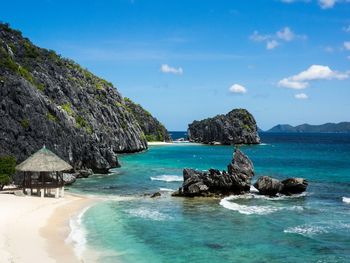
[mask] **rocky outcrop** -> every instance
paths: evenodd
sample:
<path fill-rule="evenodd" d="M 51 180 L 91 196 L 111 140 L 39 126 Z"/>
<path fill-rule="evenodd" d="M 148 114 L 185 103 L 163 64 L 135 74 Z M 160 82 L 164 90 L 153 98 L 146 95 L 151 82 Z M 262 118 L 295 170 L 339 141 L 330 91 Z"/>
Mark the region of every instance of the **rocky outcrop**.
<path fill-rule="evenodd" d="M 137 120 L 128 109 L 122 96 L 111 83 L 97 77 L 71 60 L 62 58 L 53 51 L 39 48 L 35 46 L 18 31 L 11 29 L 7 24 L 0 24 L 0 155 L 14 155 L 19 163 L 45 145 L 62 158 L 70 163 L 76 170 L 90 168 L 97 172 L 106 173 L 110 168 L 118 166 L 116 153 L 141 151 L 147 148 L 146 139 Z"/>
<path fill-rule="evenodd" d="M 251 180 L 254 175 L 254 169 L 251 160 L 238 149 L 236 148 L 233 159 L 228 166 L 228 172 L 224 171 L 221 172 L 215 169 L 211 169 L 207 172 L 190 169 L 183 169 L 183 177 L 184 181 L 182 187 L 172 195 L 176 196 L 187 196 L 191 197 L 196 196 L 216 196 L 235 194 L 239 194 L 249 192 L 250 188 Z"/>
<path fill-rule="evenodd" d="M 288 195 L 294 194 L 298 194 L 303 192 L 306 191 L 308 184 L 307 180 L 303 178 L 289 178 L 282 181 L 283 187 L 281 193 Z"/>
<path fill-rule="evenodd" d="M 124 98 L 127 109 L 134 115 L 144 134 L 148 142 L 149 141 L 171 141 L 171 137 L 170 137 L 169 133 L 162 123 L 161 123 L 146 110 L 139 104 L 137 104 L 132 101 L 128 98 Z"/>
<path fill-rule="evenodd" d="M 63 173 L 63 180 L 65 185 L 69 185 L 73 184 L 76 180 L 77 177 L 73 174 Z"/>
<path fill-rule="evenodd" d="M 272 196 L 274 196 L 278 193 L 280 193 L 283 188 L 283 184 L 278 180 L 270 177 L 268 176 L 261 176 L 254 185 L 254 187 L 258 190 L 260 194 Z"/>
<path fill-rule="evenodd" d="M 254 185 L 254 187 L 258 190 L 260 194 L 266 195 L 273 196 L 277 195 L 278 193 L 287 195 L 298 194 L 302 193 L 302 192 L 306 191 L 308 184 L 306 179 L 300 178 L 289 178 L 282 181 L 272 178 L 268 176 L 261 176 Z"/>
<path fill-rule="evenodd" d="M 254 118 L 246 109 L 235 109 L 224 115 L 218 115 L 214 117 L 199 121 L 195 121 L 191 124 L 189 124 L 188 131 L 189 140 L 193 142 L 209 144 L 218 144 L 218 143 L 227 145 L 238 144 L 256 144 L 260 143 L 260 139 L 257 130 L 258 129 Z"/>

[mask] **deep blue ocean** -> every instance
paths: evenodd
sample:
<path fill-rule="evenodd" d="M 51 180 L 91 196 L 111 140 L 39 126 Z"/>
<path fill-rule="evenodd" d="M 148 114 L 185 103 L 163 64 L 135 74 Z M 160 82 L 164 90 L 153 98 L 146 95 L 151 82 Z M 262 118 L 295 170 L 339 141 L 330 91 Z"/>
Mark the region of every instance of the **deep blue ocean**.
<path fill-rule="evenodd" d="M 114 169 L 110 175 L 95 175 L 87 179 L 79 179 L 70 190 L 101 197 L 101 202 L 91 207 L 72 225 L 76 227 L 76 249 L 81 252 L 84 247 L 98 252 L 98 262 L 134 262 L 143 263 L 172 262 L 199 262 L 203 263 L 230 262 L 350 262 L 350 198 L 350 177 L 350 134 L 275 134 L 261 133 L 262 145 L 242 146 L 241 150 L 252 159 L 256 170 L 255 180 L 262 175 L 268 175 L 281 179 L 289 177 L 303 177 L 308 179 L 309 185 L 306 193 L 298 196 L 270 198 L 253 193 L 221 199 L 189 198 L 171 197 L 171 191 L 176 190 L 182 183 L 182 169 L 188 167 L 206 170 L 210 168 L 226 169 L 234 150 L 232 146 L 208 146 L 188 143 L 163 146 L 150 146 L 149 150 L 138 154 L 119 155 L 122 168 Z M 147 194 L 161 191 L 162 197 L 151 199 Z M 173 138 L 186 137 L 185 132 L 176 133 L 172 132 Z"/>

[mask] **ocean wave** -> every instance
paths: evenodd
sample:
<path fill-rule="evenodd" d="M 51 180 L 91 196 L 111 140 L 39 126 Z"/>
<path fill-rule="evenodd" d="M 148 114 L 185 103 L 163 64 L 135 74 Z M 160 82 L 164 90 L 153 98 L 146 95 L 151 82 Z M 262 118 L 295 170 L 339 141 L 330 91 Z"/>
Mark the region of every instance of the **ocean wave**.
<path fill-rule="evenodd" d="M 92 206 L 89 206 L 85 208 L 78 214 L 70 219 L 69 224 L 71 231 L 69 235 L 66 239 L 65 242 L 71 244 L 73 244 L 75 255 L 80 259 L 82 259 L 83 252 L 85 251 L 86 247 L 87 240 L 86 239 L 86 231 L 82 224 L 82 219 L 87 210 Z"/>
<path fill-rule="evenodd" d="M 227 209 L 231 210 L 236 211 L 242 214 L 249 215 L 255 214 L 258 215 L 264 215 L 276 212 L 281 210 L 302 211 L 305 209 L 301 206 L 295 206 L 285 207 L 287 206 L 279 207 L 263 205 L 259 206 L 255 205 L 250 206 L 248 205 L 242 205 L 231 201 L 234 201 L 232 200 L 247 199 L 252 199 L 257 198 L 255 199 L 276 200 L 283 200 L 282 197 L 274 197 L 276 198 L 259 195 L 258 195 L 250 193 L 251 194 L 238 195 L 234 195 L 227 197 L 223 198 L 220 202 L 220 205 Z"/>
<path fill-rule="evenodd" d="M 251 192 L 246 194 L 238 195 L 234 195 L 230 196 L 230 200 L 245 199 L 260 199 L 274 201 L 286 200 L 290 199 L 294 199 L 304 197 L 308 195 L 308 193 L 304 192 L 304 193 L 287 196 L 287 195 L 278 194 L 277 196 L 273 197 L 268 196 L 264 195 L 258 194 L 253 190 L 251 185 Z"/>
<path fill-rule="evenodd" d="M 342 197 L 342 201 L 345 203 L 350 204 L 350 198 L 348 197 Z"/>
<path fill-rule="evenodd" d="M 135 209 L 131 209 L 126 211 L 131 215 L 136 217 L 140 217 L 145 219 L 149 219 L 157 221 L 163 221 L 171 219 L 171 216 L 167 215 L 155 210 L 151 210 L 144 208 L 139 208 Z"/>
<path fill-rule="evenodd" d="M 172 182 L 179 182 L 183 181 L 183 177 L 182 176 L 172 175 L 161 175 L 159 176 L 151 177 L 149 178 L 153 181 L 157 181 Z"/>
<path fill-rule="evenodd" d="M 284 233 L 300 234 L 300 235 L 308 237 L 311 237 L 315 235 L 324 234 L 329 232 L 329 227 L 325 226 L 309 225 L 300 225 L 302 226 L 291 227 L 284 230 Z"/>
<path fill-rule="evenodd" d="M 166 188 L 160 188 L 158 189 L 162 192 L 173 192 L 177 190 Z"/>
<path fill-rule="evenodd" d="M 228 197 L 224 198 L 220 201 L 220 205 L 227 209 L 231 210 L 236 211 L 242 214 L 249 215 L 255 214 L 260 215 L 264 215 L 272 213 L 278 211 L 279 209 L 274 207 L 268 206 L 253 206 L 241 205 L 230 201 L 236 199 L 231 197 Z"/>

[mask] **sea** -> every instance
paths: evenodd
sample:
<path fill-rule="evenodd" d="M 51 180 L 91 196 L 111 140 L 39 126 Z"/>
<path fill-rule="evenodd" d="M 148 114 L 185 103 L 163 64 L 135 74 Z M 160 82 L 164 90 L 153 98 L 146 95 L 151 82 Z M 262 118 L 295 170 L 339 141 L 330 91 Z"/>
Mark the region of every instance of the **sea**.
<path fill-rule="evenodd" d="M 253 161 L 255 169 L 254 182 L 259 177 L 265 175 L 280 179 L 291 177 L 302 177 L 308 180 L 309 185 L 305 193 L 294 196 L 265 197 L 257 194 L 253 186 L 250 193 L 222 198 L 190 198 L 172 197 L 171 193 L 182 185 L 182 168 L 194 168 L 204 170 L 211 168 L 227 169 L 227 164 L 232 160 L 234 146 L 212 146 L 188 143 L 181 143 L 163 146 L 150 146 L 148 150 L 137 154 L 118 155 L 122 167 L 114 169 L 107 175 L 94 175 L 89 178 L 78 180 L 68 191 L 92 196 L 99 198 L 99 202 L 83 211 L 71 220 L 71 241 L 77 254 L 89 262 L 87 251 L 96 251 L 96 262 L 155 263 L 175 263 L 196 262 L 200 263 L 253 262 L 259 263 L 288 262 L 292 263 L 303 262 L 350 262 L 350 134 L 268 133 L 260 133 L 262 144 L 250 146 L 241 146 L 240 149 Z M 171 132 L 174 139 L 186 137 L 186 132 Z M 150 198 L 150 194 L 160 192 L 162 197 Z"/>

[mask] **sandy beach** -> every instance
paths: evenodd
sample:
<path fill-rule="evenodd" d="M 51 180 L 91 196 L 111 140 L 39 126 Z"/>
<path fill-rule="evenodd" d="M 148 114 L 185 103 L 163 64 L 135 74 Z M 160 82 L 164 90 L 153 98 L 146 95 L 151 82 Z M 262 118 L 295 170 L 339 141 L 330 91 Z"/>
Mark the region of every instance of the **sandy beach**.
<path fill-rule="evenodd" d="M 0 262 L 13 262 L 17 263 L 42 262 L 48 263 L 53 262 L 63 262 L 67 263 L 74 262 L 82 262 L 75 254 L 73 248 L 73 244 L 69 244 L 65 241 L 70 232 L 69 222 L 70 218 L 76 215 L 86 207 L 91 205 L 94 201 L 85 197 L 68 194 L 63 198 L 43 198 L 26 196 L 22 197 L 6 194 L 0 194 L 0 205 L 1 209 L 0 218 Z"/>

